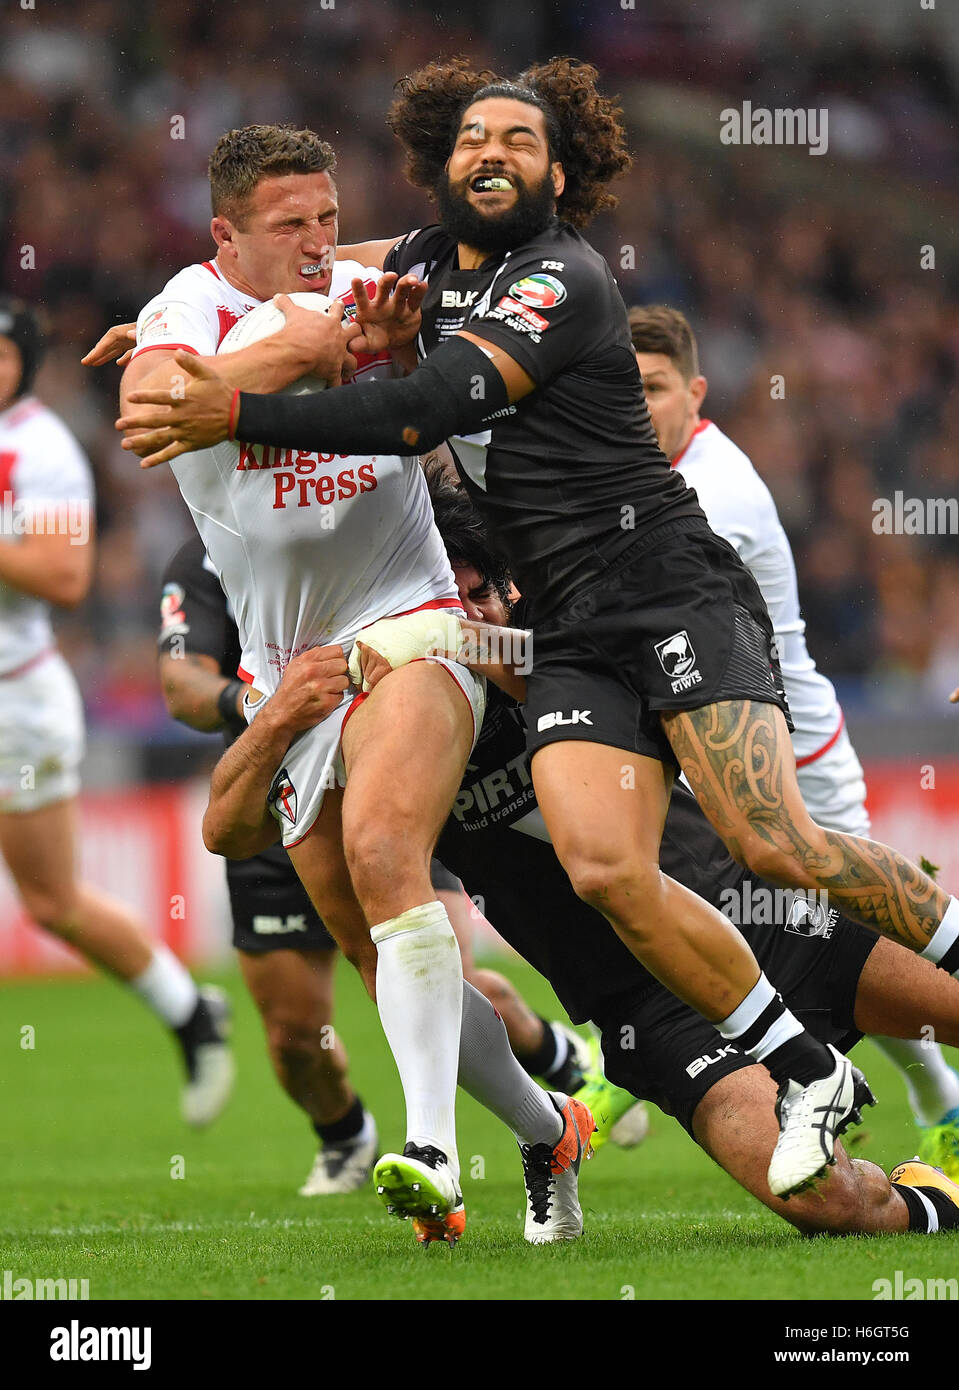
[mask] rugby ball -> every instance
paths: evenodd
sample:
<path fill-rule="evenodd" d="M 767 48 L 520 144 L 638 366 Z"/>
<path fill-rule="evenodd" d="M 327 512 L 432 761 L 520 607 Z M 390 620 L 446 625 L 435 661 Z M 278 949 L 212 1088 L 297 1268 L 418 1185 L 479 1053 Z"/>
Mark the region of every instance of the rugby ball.
<path fill-rule="evenodd" d="M 286 322 L 285 314 L 272 300 L 258 306 L 243 317 L 231 328 L 218 347 L 218 354 L 238 351 L 280 331 Z M 289 297 L 296 306 L 319 312 L 325 312 L 333 301 L 321 292 L 293 292 Z M 326 389 L 327 382 L 314 374 L 307 374 L 281 390 L 278 394 L 300 395 Z"/>

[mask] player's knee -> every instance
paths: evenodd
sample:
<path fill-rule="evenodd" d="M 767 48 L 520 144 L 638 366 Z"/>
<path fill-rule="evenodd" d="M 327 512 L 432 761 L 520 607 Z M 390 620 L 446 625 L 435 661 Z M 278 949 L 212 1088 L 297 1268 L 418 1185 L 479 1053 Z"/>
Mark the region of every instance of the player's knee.
<path fill-rule="evenodd" d="M 661 894 L 662 880 L 658 864 L 621 860 L 612 862 L 599 856 L 578 856 L 565 866 L 573 888 L 579 898 L 608 917 L 634 920 L 640 912 L 654 904 Z"/>
<path fill-rule="evenodd" d="M 288 1070 L 300 1070 L 332 1058 L 336 1037 L 330 1019 L 319 1014 L 309 1016 L 286 1009 L 269 1012 L 265 1020 L 267 1039 L 271 1054 Z"/>
<path fill-rule="evenodd" d="M 782 1215 L 805 1236 L 854 1234 L 864 1229 L 861 1193 L 853 1172 L 838 1166 L 829 1170 L 829 1176 L 819 1191 L 792 1198 L 785 1206 Z"/>
<path fill-rule="evenodd" d="M 21 888 L 20 896 L 26 912 L 39 926 L 69 941 L 76 940 L 79 926 L 76 898 L 72 893 L 50 891 L 33 888 Z"/>
<path fill-rule="evenodd" d="M 419 852 L 408 830 L 387 818 L 380 820 L 377 816 L 351 834 L 345 848 L 347 863 L 355 891 L 361 903 L 370 896 L 381 896 L 384 885 L 394 884 L 398 887 L 414 875 L 424 880 L 424 887 L 429 884 L 429 853 L 425 844 Z"/>

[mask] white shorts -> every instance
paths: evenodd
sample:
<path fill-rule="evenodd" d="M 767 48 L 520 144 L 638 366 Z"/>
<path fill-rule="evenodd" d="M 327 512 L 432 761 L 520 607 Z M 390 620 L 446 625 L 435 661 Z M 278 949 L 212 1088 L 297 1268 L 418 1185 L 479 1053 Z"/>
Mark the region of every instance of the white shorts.
<path fill-rule="evenodd" d="M 60 654 L 55 649 L 20 674 L 0 678 L 0 812 L 28 812 L 77 795 L 80 787 L 79 768 L 84 752 L 84 721 L 82 701 L 72 672 Z"/>
<path fill-rule="evenodd" d="M 813 820 L 824 828 L 855 835 L 869 836 L 871 827 L 868 813 L 865 806 L 866 788 L 863 770 L 844 726 L 835 743 L 820 757 L 797 769 L 797 779 L 804 802 Z"/>
<path fill-rule="evenodd" d="M 326 791 L 336 787 L 345 787 L 347 778 L 341 750 L 342 731 L 349 715 L 365 698 L 349 688 L 336 710 L 319 724 L 297 736 L 288 750 L 283 764 L 274 777 L 268 796 L 270 810 L 281 826 L 283 846 L 288 849 L 304 839 L 319 815 Z M 430 661 L 445 667 L 468 703 L 473 725 L 471 752 L 479 735 L 485 710 L 485 680 L 458 663 L 442 657 L 427 657 Z M 244 696 L 244 712 L 249 723 L 265 705 L 268 697 L 263 697 L 251 706 L 248 696 Z"/>

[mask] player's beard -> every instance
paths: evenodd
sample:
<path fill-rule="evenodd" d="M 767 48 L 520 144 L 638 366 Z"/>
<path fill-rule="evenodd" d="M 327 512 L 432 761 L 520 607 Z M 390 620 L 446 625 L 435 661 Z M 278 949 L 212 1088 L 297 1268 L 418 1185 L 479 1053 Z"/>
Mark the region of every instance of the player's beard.
<path fill-rule="evenodd" d="M 516 193 L 515 205 L 499 215 L 484 214 L 468 201 L 468 183 L 463 185 L 462 191 L 451 186 L 448 176 L 444 170 L 434 190 L 441 225 L 446 232 L 459 243 L 493 255 L 513 249 L 539 235 L 548 225 L 555 213 L 555 194 L 551 177 L 548 171 L 540 183 L 532 187 L 511 176 Z"/>

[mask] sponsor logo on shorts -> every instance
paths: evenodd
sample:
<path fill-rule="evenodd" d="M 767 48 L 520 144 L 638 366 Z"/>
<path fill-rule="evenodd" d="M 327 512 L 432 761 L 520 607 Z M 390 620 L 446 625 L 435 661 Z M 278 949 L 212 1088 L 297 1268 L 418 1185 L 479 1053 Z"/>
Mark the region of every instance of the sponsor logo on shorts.
<path fill-rule="evenodd" d="M 590 717 L 591 710 L 580 711 L 576 709 L 570 715 L 566 715 L 561 712 L 549 713 L 539 717 L 536 730 L 541 732 L 556 727 L 570 726 L 579 724 L 593 727 Z"/>
<path fill-rule="evenodd" d="M 692 1079 L 708 1067 L 721 1061 L 728 1055 L 739 1055 L 739 1049 L 732 1045 L 727 1045 L 718 1049 L 714 1055 L 708 1053 L 698 1057 L 684 1068 Z"/>
<path fill-rule="evenodd" d="M 252 917 L 252 929 L 254 933 L 262 935 L 274 935 L 298 932 L 304 932 L 308 931 L 305 914 L 290 914 L 285 917 L 261 914 L 257 914 Z"/>
<path fill-rule="evenodd" d="M 555 307 L 566 299 L 568 293 L 563 283 L 552 275 L 538 273 L 524 278 L 509 286 L 507 293 L 522 304 L 534 309 L 545 310 Z"/>
<path fill-rule="evenodd" d="M 671 686 L 673 693 L 680 693 L 702 683 L 702 675 L 696 667 L 696 655 L 686 630 L 681 630 L 670 637 L 655 644 L 655 650 L 664 673 L 671 678 Z"/>
<path fill-rule="evenodd" d="M 292 825 L 296 825 L 297 799 L 297 794 L 285 766 L 277 774 L 268 795 L 268 802 L 275 810 L 277 814 Z"/>
<path fill-rule="evenodd" d="M 839 916 L 838 908 L 828 909 L 824 903 L 815 899 L 815 893 L 809 898 L 798 893 L 794 898 L 783 928 L 788 932 L 806 937 L 820 937 L 827 940 L 832 937 L 834 928 Z"/>

